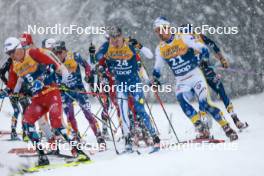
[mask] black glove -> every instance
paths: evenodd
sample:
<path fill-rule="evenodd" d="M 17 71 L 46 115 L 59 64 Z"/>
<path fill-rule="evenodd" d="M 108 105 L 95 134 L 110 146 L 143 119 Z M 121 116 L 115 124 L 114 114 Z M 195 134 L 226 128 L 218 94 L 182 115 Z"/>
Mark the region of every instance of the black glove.
<path fill-rule="evenodd" d="M 130 44 L 134 47 L 140 49 L 143 47 L 141 43 L 140 43 L 135 39 L 131 39 L 133 38 L 129 39 Z"/>
<path fill-rule="evenodd" d="M 68 91 L 70 89 L 64 84 L 60 84 L 59 89 L 64 92 Z"/>
<path fill-rule="evenodd" d="M 93 84 L 94 82 L 94 75 L 92 74 L 88 77 L 89 76 L 85 76 L 84 80 L 89 84 Z"/>
<path fill-rule="evenodd" d="M 154 78 L 151 84 L 151 86 L 155 89 L 159 89 L 157 88 L 161 86 L 161 85 L 160 81 L 156 78 Z"/>
<path fill-rule="evenodd" d="M 92 55 L 94 55 L 96 51 L 96 50 L 95 46 L 91 43 L 90 47 L 89 48 L 89 53 Z"/>

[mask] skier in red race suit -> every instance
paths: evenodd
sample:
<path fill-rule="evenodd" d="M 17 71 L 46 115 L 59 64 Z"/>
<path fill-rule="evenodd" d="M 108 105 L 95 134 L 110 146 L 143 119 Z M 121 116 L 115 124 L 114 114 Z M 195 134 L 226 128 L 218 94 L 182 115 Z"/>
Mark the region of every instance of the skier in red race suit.
<path fill-rule="evenodd" d="M 13 48 L 12 52 L 14 53 L 13 66 L 13 72 L 10 72 L 11 79 L 17 80 L 18 78 L 23 80 L 23 86 L 27 86 L 30 93 L 31 102 L 25 111 L 24 114 L 23 124 L 25 127 L 29 137 L 37 149 L 39 156 L 38 165 L 45 165 L 49 164 L 49 161 L 40 142 L 39 136 L 35 129 L 35 122 L 42 116 L 47 113 L 49 113 L 50 122 L 52 127 L 56 131 L 62 135 L 68 142 L 72 142 L 72 138 L 67 136 L 66 131 L 62 124 L 62 104 L 60 92 L 55 82 L 55 70 L 62 74 L 63 80 L 66 81 L 68 76 L 68 72 L 66 68 L 59 60 L 56 56 L 51 53 L 48 54 L 37 48 L 29 48 L 27 49 L 23 48 L 20 42 L 17 38 L 11 37 L 5 40 L 5 48 Z M 73 146 L 72 150 L 72 154 L 76 156 L 79 155 L 83 159 L 89 160 L 89 157 L 75 146 Z"/>

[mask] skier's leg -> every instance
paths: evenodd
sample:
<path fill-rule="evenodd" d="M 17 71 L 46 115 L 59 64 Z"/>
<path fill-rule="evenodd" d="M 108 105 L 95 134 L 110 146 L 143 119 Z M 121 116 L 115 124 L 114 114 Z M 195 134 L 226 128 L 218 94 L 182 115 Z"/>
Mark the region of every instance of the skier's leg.
<path fill-rule="evenodd" d="M 109 113 L 110 101 L 108 97 L 103 99 L 102 97 L 103 109 L 101 115 L 101 117 L 104 123 L 102 125 L 102 132 L 104 137 L 107 138 L 108 134 L 107 125 Z"/>
<path fill-rule="evenodd" d="M 151 122 L 150 117 L 147 113 L 144 105 L 145 103 L 145 99 L 144 94 L 142 90 L 143 89 L 139 89 L 136 91 L 131 92 L 132 97 L 133 95 L 133 100 L 134 104 L 135 114 L 141 118 L 146 128 L 149 132 L 153 140 L 153 142 L 155 146 L 159 146 L 160 142 L 160 140 L 158 136 L 157 135 L 156 131 Z"/>
<path fill-rule="evenodd" d="M 233 120 L 235 124 L 239 129 L 244 127 L 246 125 L 242 123 L 237 116 L 238 115 L 234 112 L 234 108 L 232 103 L 227 95 L 225 90 L 224 87 L 223 82 L 222 84 L 221 80 L 213 70 L 213 68 L 210 73 L 211 74 L 207 74 L 206 80 L 208 84 L 220 97 L 224 104 L 226 108 L 228 113 L 229 113 Z"/>
<path fill-rule="evenodd" d="M 62 124 L 62 102 L 61 95 L 59 90 L 55 90 L 51 92 L 50 92 L 48 97 L 46 97 L 47 99 L 49 109 L 49 113 L 50 121 L 52 128 L 54 128 L 56 131 L 57 132 L 63 136 L 65 140 L 69 142 L 71 144 L 79 144 L 74 139 L 72 136 L 68 136 L 65 128 Z M 79 156 L 84 157 L 88 160 L 90 160 L 90 158 L 80 149 L 77 146 L 73 145 L 72 148 L 72 153 L 74 156 L 81 155 Z"/>
<path fill-rule="evenodd" d="M 119 108 L 120 110 L 122 121 L 122 125 L 124 126 L 122 126 L 124 134 L 124 136 L 127 136 L 130 132 L 130 122 L 128 116 L 128 104 L 127 97 L 128 99 L 127 93 L 119 92 L 117 94 Z"/>
<path fill-rule="evenodd" d="M 45 136 L 48 141 L 53 137 L 53 134 L 51 130 L 50 125 L 47 118 L 47 114 L 43 115 L 38 121 L 39 127 L 41 129 L 42 133 L 44 133 Z"/>
<path fill-rule="evenodd" d="M 91 112 L 91 107 L 88 96 L 86 95 L 77 95 L 76 98 L 83 112 L 91 127 L 95 136 L 101 135 L 100 132 L 99 125 L 97 121 Z"/>
<path fill-rule="evenodd" d="M 49 164 L 49 161 L 47 157 L 44 152 L 44 148 L 42 147 L 39 135 L 36 130 L 34 123 L 43 115 L 48 112 L 48 109 L 42 105 L 44 101 L 43 97 L 36 97 L 32 99 L 32 103 L 29 105 L 28 106 L 25 111 L 23 121 L 23 125 L 26 131 L 28 137 L 29 137 L 33 144 L 36 148 L 39 155 L 39 160 L 38 164 L 41 165 L 45 165 Z"/>
<path fill-rule="evenodd" d="M 24 117 L 24 113 L 26 109 L 30 103 L 30 102 L 29 98 L 25 97 L 21 97 L 20 99 L 19 97 L 19 102 L 21 106 L 23 111 L 22 114 L 22 120 Z M 26 134 L 26 131 L 24 126 L 22 122 L 22 127 L 23 135 L 22 133 L 23 141 L 27 142 L 28 140 L 29 142 L 29 138 Z"/>
<path fill-rule="evenodd" d="M 11 119 L 11 140 L 17 140 L 18 138 L 16 130 L 18 117 L 20 113 L 20 109 L 19 104 L 17 100 L 13 98 L 10 98 L 10 101 L 14 111 L 14 113 Z"/>
<path fill-rule="evenodd" d="M 71 101 L 65 101 L 67 102 L 63 103 L 63 108 L 65 115 L 66 113 L 67 119 L 67 123 L 69 123 L 71 128 L 73 129 L 76 134 L 78 134 L 79 131 L 78 128 L 77 122 L 75 117 L 74 110 L 73 102 Z"/>
<path fill-rule="evenodd" d="M 232 140 L 236 140 L 238 136 L 237 135 L 234 130 L 230 128 L 228 123 L 225 119 L 221 110 L 212 104 L 210 99 L 209 92 L 205 79 L 201 71 L 199 69 L 196 74 L 193 78 L 194 79 L 193 84 L 193 88 L 197 96 L 199 101 L 199 105 L 209 113 L 212 115 L 212 116 L 219 124 L 224 130 L 227 136 Z"/>

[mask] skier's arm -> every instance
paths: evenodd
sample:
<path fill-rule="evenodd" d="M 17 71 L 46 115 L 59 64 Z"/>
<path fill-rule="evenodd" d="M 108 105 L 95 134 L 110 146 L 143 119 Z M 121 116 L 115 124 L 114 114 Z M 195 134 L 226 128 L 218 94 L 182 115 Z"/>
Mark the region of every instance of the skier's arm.
<path fill-rule="evenodd" d="M 106 41 L 99 49 L 95 55 L 96 60 L 99 61 L 104 58 L 104 56 L 106 53 L 108 49 L 109 45 L 108 41 L 107 43 Z"/>
<path fill-rule="evenodd" d="M 202 34 L 200 34 L 200 36 L 204 42 L 206 46 L 207 46 L 213 49 L 214 52 L 216 53 L 220 52 L 220 48 L 216 45 L 216 43 L 209 38 Z"/>
<path fill-rule="evenodd" d="M 8 71 L 12 62 L 11 58 L 9 58 L 3 65 L 0 69 L 0 79 L 4 82 L 2 83 L 7 84 L 8 81 L 5 75 Z"/>
<path fill-rule="evenodd" d="M 75 59 L 79 65 L 80 64 L 85 70 L 86 77 L 87 75 L 89 77 L 91 73 L 91 68 L 89 64 L 84 60 L 83 59 L 80 54 L 81 53 L 75 53 Z"/>
<path fill-rule="evenodd" d="M 204 49 L 208 50 L 206 46 L 207 45 L 202 44 L 204 43 L 198 42 L 195 41 L 193 36 L 192 35 L 184 34 L 180 37 L 182 37 L 182 39 L 186 45 L 187 44 L 190 48 L 192 48 L 200 52 L 203 52 Z"/>
<path fill-rule="evenodd" d="M 140 51 L 146 58 L 151 59 L 153 58 L 153 54 L 151 50 L 148 48 L 144 46 L 139 42 L 135 39 L 133 38 L 129 38 L 129 41 L 131 45 L 135 48 L 139 49 Z"/>
<path fill-rule="evenodd" d="M 218 47 L 214 41 L 202 34 L 200 35 L 206 46 L 208 46 L 214 50 L 215 54 L 214 54 L 216 58 L 217 59 L 219 60 L 224 68 L 227 68 L 228 67 L 228 63 L 226 59 L 223 56 L 221 52 L 219 47 Z"/>
<path fill-rule="evenodd" d="M 141 58 L 139 54 L 136 54 L 136 58 L 139 69 L 139 75 L 145 82 L 150 83 L 150 80 L 146 71 L 143 63 L 142 62 Z"/>
<path fill-rule="evenodd" d="M 13 92 L 15 93 L 19 93 L 21 89 L 22 85 L 24 81 L 23 78 L 19 77 L 16 84 Z"/>
<path fill-rule="evenodd" d="M 200 57 L 197 58 L 199 59 L 204 58 L 209 59 L 209 53 L 208 49 L 205 44 L 201 43 L 202 42 L 197 42 L 194 40 L 194 36 L 186 34 L 183 34 L 181 37 L 185 44 L 187 44 L 188 47 L 192 48 L 200 53 Z"/>
<path fill-rule="evenodd" d="M 159 77 L 160 79 L 161 74 L 161 70 L 164 65 L 164 61 L 162 57 L 160 55 L 160 50 L 158 46 L 155 51 L 155 63 L 153 73 L 152 73 L 154 77 L 158 79 Z"/>
<path fill-rule="evenodd" d="M 141 51 L 145 57 L 149 59 L 152 59 L 153 58 L 153 54 L 151 50 L 148 48 L 144 46 L 140 49 L 140 53 Z"/>
<path fill-rule="evenodd" d="M 9 70 L 9 74 L 8 78 L 7 87 L 8 88 L 12 90 L 15 88 L 18 78 L 17 74 L 15 73 L 13 69 L 13 65 L 11 63 Z"/>
<path fill-rule="evenodd" d="M 68 78 L 66 77 L 70 74 L 65 66 L 54 53 L 50 52 L 48 54 L 40 51 L 38 48 L 33 48 L 29 50 L 29 54 L 35 61 L 39 63 L 48 65 L 51 64 L 55 65 L 56 69 L 62 74 L 63 78 Z"/>
<path fill-rule="evenodd" d="M 37 48 L 32 48 L 31 50 L 30 48 L 29 54 L 33 59 L 39 63 L 49 65 L 49 64 L 53 64 L 56 66 L 57 70 L 62 64 L 59 60 L 55 54 L 51 55 L 49 53 L 49 55 L 43 52 L 42 52 Z"/>

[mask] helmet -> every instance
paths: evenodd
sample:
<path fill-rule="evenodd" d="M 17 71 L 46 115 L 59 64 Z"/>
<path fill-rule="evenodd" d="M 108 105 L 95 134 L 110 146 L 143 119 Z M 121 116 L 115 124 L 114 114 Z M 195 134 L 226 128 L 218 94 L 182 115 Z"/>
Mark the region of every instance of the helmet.
<path fill-rule="evenodd" d="M 4 43 L 4 52 L 7 53 L 18 48 L 22 48 L 22 47 L 21 43 L 19 39 L 14 37 L 10 37 L 6 39 Z"/>
<path fill-rule="evenodd" d="M 57 41 L 53 38 L 48 38 L 50 39 L 44 39 L 42 42 L 42 48 L 53 48 L 53 47 L 56 42 Z"/>
<path fill-rule="evenodd" d="M 153 29 L 155 29 L 161 26 L 168 26 L 169 27 L 171 25 L 169 21 L 164 17 L 157 17 L 159 18 L 155 18 L 157 19 L 155 20 L 153 25 Z"/>
<path fill-rule="evenodd" d="M 53 47 L 53 51 L 56 52 L 64 50 L 66 50 L 65 41 L 58 41 L 54 43 Z"/>
<path fill-rule="evenodd" d="M 122 35 L 122 29 L 120 27 L 116 26 L 111 26 L 108 31 L 109 38 L 110 37 L 115 38 Z"/>
<path fill-rule="evenodd" d="M 25 33 L 24 33 L 20 35 L 20 38 L 22 47 L 25 47 L 33 44 L 33 42 L 31 34 Z"/>

